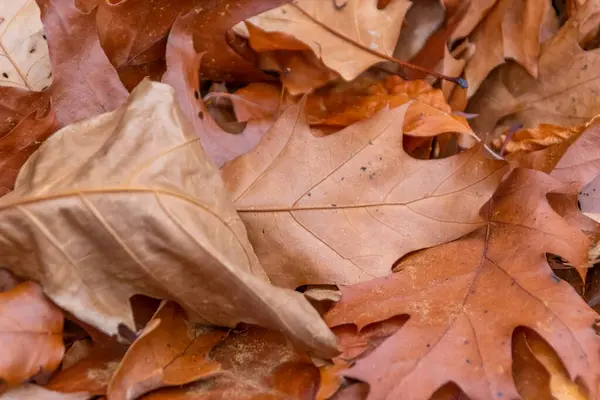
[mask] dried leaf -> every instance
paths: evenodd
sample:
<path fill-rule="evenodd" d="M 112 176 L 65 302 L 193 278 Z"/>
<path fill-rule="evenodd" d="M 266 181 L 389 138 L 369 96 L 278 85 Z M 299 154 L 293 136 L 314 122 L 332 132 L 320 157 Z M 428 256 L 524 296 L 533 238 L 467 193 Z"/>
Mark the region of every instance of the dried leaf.
<path fill-rule="evenodd" d="M 250 84 L 238 90 L 232 94 L 229 93 L 215 92 L 208 93 L 204 98 L 205 102 L 209 102 L 214 99 L 215 100 L 225 99 L 231 102 L 237 121 L 244 122 L 255 119 L 262 119 L 272 117 L 278 112 L 282 95 L 280 88 L 272 84 L 262 83 L 250 83 Z"/>
<path fill-rule="evenodd" d="M 44 30 L 40 18 L 40 9 L 34 0 L 15 0 L 0 2 L 0 86 L 12 86 L 33 91 L 40 91 L 50 86 L 52 79 L 50 60 Z"/>
<path fill-rule="evenodd" d="M 217 374 L 220 369 L 220 363 L 205 358 L 215 345 L 227 335 L 226 331 L 216 330 L 206 327 L 197 329 L 194 325 L 187 322 L 184 311 L 173 302 L 167 302 L 162 304 L 152 320 L 142 333 L 130 347 L 112 378 L 108 388 L 108 398 L 132 400 L 146 393 L 162 387 L 183 385 L 203 378 L 207 378 Z"/>
<path fill-rule="evenodd" d="M 261 81 L 273 79 L 268 75 L 264 73 L 250 62 L 244 59 L 227 43 L 226 36 L 228 30 L 238 23 L 248 18 L 291 1 L 291 0 L 211 0 L 205 3 L 190 16 L 193 20 L 195 49 L 200 53 L 206 53 L 200 71 L 200 78 L 221 81 Z"/>
<path fill-rule="evenodd" d="M 503 131 L 506 126 L 519 125 L 525 128 L 533 128 L 543 123 L 568 127 L 584 123 L 596 115 L 600 107 L 600 86 L 594 66 L 600 56 L 600 50 L 582 51 L 577 41 L 579 30 L 579 22 L 571 20 L 567 22 L 553 38 L 546 41 L 542 46 L 537 79 L 533 78 L 521 67 L 515 64 L 505 65 L 495 70 L 486 80 L 477 94 L 471 99 L 467 111 L 481 115 L 470 123 L 476 132 L 493 132 L 497 130 Z"/>
<path fill-rule="evenodd" d="M 56 119 L 53 110 L 49 110 L 48 115 L 39 117 L 34 112 L 24 119 L 12 130 L 3 136 L 0 135 L 0 196 L 12 190 L 18 172 L 29 156 L 38 148 L 40 144 L 54 132 L 56 127 Z"/>
<path fill-rule="evenodd" d="M 54 80 L 51 89 L 52 103 L 56 111 L 57 122 L 61 127 L 117 108 L 125 101 L 128 93 L 120 81 L 117 73 L 110 64 L 99 43 L 95 22 L 95 13 L 83 14 L 75 6 L 72 0 L 38 0 L 42 14 L 42 19 L 48 40 Z"/>
<path fill-rule="evenodd" d="M 282 399 L 313 399 L 317 392 L 320 378 L 319 371 L 307 355 L 293 348 L 280 333 L 255 328 L 251 328 L 231 335 L 213 349 L 210 355 L 213 360 L 221 364 L 222 375 L 205 381 L 200 381 L 188 387 L 159 390 L 143 397 L 144 400 L 212 399 L 269 400 Z"/>
<path fill-rule="evenodd" d="M 585 127 L 584 125 L 569 127 L 565 127 L 548 124 L 540 124 L 537 128 L 520 129 L 509 137 L 506 133 L 493 141 L 495 149 L 503 150 L 504 154 L 509 154 L 519 152 L 529 152 L 541 150 L 567 141 L 573 142 L 578 137 Z"/>
<path fill-rule="evenodd" d="M 452 240 L 478 228 L 482 222 L 478 214 L 479 208 L 488 200 L 504 173 L 504 163 L 487 159 L 479 146 L 455 156 L 441 160 L 427 161 L 413 159 L 404 152 L 401 128 L 407 106 L 381 112 L 371 119 L 359 122 L 333 135 L 319 138 L 312 135 L 305 119 L 301 103 L 288 108 L 254 150 L 225 165 L 221 171 L 238 211 L 249 231 L 249 237 L 265 270 L 276 284 L 286 287 L 295 287 L 306 284 L 350 284 L 389 274 L 392 264 L 401 256 L 411 251 Z M 429 131 L 435 135 L 435 125 Z"/>
<path fill-rule="evenodd" d="M 156 61 L 164 57 L 166 41 L 169 30 L 178 15 L 187 12 L 196 5 L 201 6 L 202 0 L 154 0 L 150 2 L 143 0 L 124 0 L 122 1 L 100 1 L 96 17 L 99 37 L 101 45 L 111 63 L 118 69 L 131 65 L 138 65 Z"/>
<path fill-rule="evenodd" d="M 50 298 L 78 318 L 111 335 L 117 333 L 120 323 L 134 331 L 135 327 L 128 299 L 135 294 L 177 301 L 193 321 L 230 326 L 242 321 L 282 330 L 294 340 L 322 355 L 331 354 L 336 341 L 316 312 L 300 294 L 271 286 L 246 239 L 246 232 L 214 167 L 206 157 L 201 147 L 177 106 L 172 89 L 166 85 L 144 81 L 132 94 L 126 104 L 117 110 L 65 128 L 53 135 L 28 161 L 20 172 L 14 191 L 0 198 L 0 262 L 19 274 L 39 281 Z M 31 249 L 39 256 L 32 260 Z"/>
<path fill-rule="evenodd" d="M 584 265 L 587 259 L 587 239 L 583 233 L 570 225 L 552 210 L 546 199 L 547 193 L 565 190 L 565 185 L 541 173 L 517 169 L 501 185 L 485 211 L 489 221 L 485 227 L 460 240 L 416 253 L 402 260 L 395 274 L 389 277 L 342 289 L 342 300 L 324 316 L 332 327 L 353 323 L 359 330 L 366 325 L 398 315 L 409 315 L 410 319 L 399 331 L 348 370 L 344 375 L 370 383 L 370 398 L 427 399 L 438 388 L 448 382 L 455 382 L 472 399 L 519 398 L 511 373 L 511 336 L 514 329 L 520 326 L 531 328 L 553 347 L 562 359 L 569 377 L 581 379 L 594 398 L 600 368 L 598 356 L 600 342 L 592 327 L 597 316 L 567 284 L 554 275 L 546 263 L 545 253 L 558 254 L 575 265 Z"/>
<path fill-rule="evenodd" d="M 343 8 L 338 9 L 333 1 L 311 0 L 298 0 L 291 4 L 287 4 L 248 19 L 249 22 L 267 32 L 284 33 L 294 37 L 308 46 L 327 67 L 340 74 L 345 80 L 350 81 L 374 64 L 385 60 L 358 47 L 357 43 L 384 54 L 392 55 L 405 15 L 411 3 L 405 0 L 396 0 L 383 10 L 378 9 L 374 1 L 348 0 Z"/>
<path fill-rule="evenodd" d="M 90 394 L 85 392 L 75 393 L 60 393 L 49 390 L 37 385 L 31 384 L 25 384 L 21 386 L 10 390 L 1 396 L 2 400 L 86 400 L 90 398 Z"/>
<path fill-rule="evenodd" d="M 78 343 L 85 342 L 81 341 L 75 342 L 67 352 L 64 358 L 61 371 L 54 375 L 45 386 L 48 389 L 64 393 L 69 393 L 86 392 L 92 395 L 105 395 L 110 380 L 117 368 L 121 359 L 125 353 L 127 347 L 114 340 L 106 340 L 102 341 L 94 341 L 79 360 L 77 360 L 70 365 L 66 365 L 67 360 L 67 356 L 74 357 L 72 350 L 77 347 Z"/>
<path fill-rule="evenodd" d="M 39 373 L 46 373 L 51 372 L 58 367 L 64 353 L 64 347 L 62 341 L 63 313 L 47 299 L 38 285 L 32 282 L 26 282 L 18 285 L 9 291 L 0 293 L 0 336 L 2 337 L 3 351 L 0 361 L 0 379 L 10 386 L 19 384 Z"/>
<path fill-rule="evenodd" d="M 163 82 L 170 84 L 175 90 L 178 102 L 183 113 L 192 125 L 210 159 L 219 167 L 228 161 L 251 150 L 260 140 L 265 132 L 266 126 L 257 121 L 249 122 L 245 131 L 240 134 L 234 135 L 224 131 L 210 115 L 200 95 L 199 88 L 199 71 L 203 56 L 195 51 L 192 36 L 192 23 L 196 16 L 193 12 L 183 17 L 178 18 L 174 24 L 169 37 L 167 47 L 167 70 L 163 78 Z"/>

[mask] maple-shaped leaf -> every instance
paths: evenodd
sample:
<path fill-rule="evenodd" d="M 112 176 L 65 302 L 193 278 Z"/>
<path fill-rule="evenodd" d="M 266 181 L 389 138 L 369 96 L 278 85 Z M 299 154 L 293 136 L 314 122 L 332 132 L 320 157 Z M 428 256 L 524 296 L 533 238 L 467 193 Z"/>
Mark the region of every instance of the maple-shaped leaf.
<path fill-rule="evenodd" d="M 15 128 L 5 135 L 0 135 L 0 170 L 2 171 L 0 175 L 0 195 L 3 195 L 12 189 L 19 170 L 26 161 L 29 156 L 38 148 L 41 143 L 55 131 L 56 121 L 52 108 L 46 116 L 38 117 L 35 112 L 31 114 L 21 121 Z"/>
<path fill-rule="evenodd" d="M 364 49 L 366 48 L 390 56 L 394 51 L 404 17 L 411 3 L 405 0 L 395 0 L 384 9 L 379 9 L 375 1 L 349 0 L 343 2 L 343 6 L 337 6 L 335 1 L 305 0 L 298 0 L 290 4 L 285 5 L 247 19 L 247 21 L 267 32 L 278 32 L 290 35 L 307 45 L 326 66 L 340 74 L 344 79 L 350 81 L 373 65 L 386 60 Z"/>
<path fill-rule="evenodd" d="M 369 399 L 393 398 L 426 399 L 438 388 L 448 382 L 454 382 L 472 399 L 510 399 L 519 397 L 511 375 L 511 337 L 516 327 L 528 327 L 536 332 L 557 351 L 571 379 L 579 379 L 594 397 L 598 377 L 600 340 L 592 329 L 598 315 L 586 305 L 569 284 L 554 275 L 547 263 L 545 253 L 560 255 L 575 265 L 584 265 L 587 260 L 587 238 L 580 230 L 572 226 L 552 209 L 546 198 L 547 193 L 565 190 L 565 184 L 537 171 L 516 169 L 503 183 L 486 208 L 487 226 L 459 240 L 416 253 L 401 261 L 395 274 L 387 278 L 342 288 L 342 300 L 324 316 L 331 327 L 353 323 L 359 330 L 367 325 L 400 315 L 409 315 L 409 319 L 399 330 L 344 374 L 370 384 Z"/>
<path fill-rule="evenodd" d="M 135 399 L 143 394 L 162 387 L 183 385 L 204 378 L 210 377 L 218 373 L 220 369 L 220 363 L 205 358 L 213 347 L 227 335 L 227 331 L 210 329 L 210 327 L 197 326 L 186 321 L 186 316 L 182 309 L 173 302 L 165 302 L 161 306 L 149 324 L 128 350 L 112 378 L 108 387 L 107 397 L 118 399 Z"/>
<path fill-rule="evenodd" d="M 49 373 L 58 367 L 64 353 L 64 346 L 62 341 L 63 315 L 61 311 L 45 297 L 40 287 L 32 282 L 26 282 L 18 285 L 8 292 L 0 293 L 0 335 L 2 339 L 3 349 L 0 359 L 0 379 L 10 386 L 17 385 L 40 373 Z"/>
<path fill-rule="evenodd" d="M 175 90 L 178 102 L 182 111 L 194 128 L 207 154 L 218 167 L 240 155 L 249 151 L 258 143 L 270 125 L 264 121 L 250 121 L 243 132 L 239 134 L 231 134 L 223 130 L 211 116 L 200 94 L 199 72 L 201 67 L 202 59 L 209 55 L 205 53 L 199 55 L 194 48 L 194 42 L 192 34 L 196 14 L 192 12 L 177 19 L 173 26 L 168 40 L 166 57 L 167 61 L 167 70 L 163 77 L 163 82 L 170 84 Z"/>
<path fill-rule="evenodd" d="M 508 64 L 496 69 L 486 80 L 470 102 L 467 111 L 480 115 L 470 122 L 475 132 L 491 132 L 515 126 L 522 126 L 526 128 L 534 128 L 543 123 L 568 127 L 585 123 L 597 114 L 600 109 L 600 86 L 594 66 L 598 64 L 600 57 L 600 49 L 583 50 L 578 43 L 580 24 L 577 20 L 568 20 L 555 36 L 543 43 L 539 59 L 537 79 L 532 77 L 526 70 L 516 64 Z"/>
<path fill-rule="evenodd" d="M 232 195 L 239 214 L 247 226 L 250 239 L 264 268 L 275 283 L 289 288 L 307 284 L 349 284 L 388 275 L 394 262 L 408 252 L 453 240 L 480 227 L 483 222 L 477 211 L 491 196 L 505 172 L 505 163 L 489 159 L 478 145 L 458 155 L 440 160 L 418 160 L 410 157 L 403 149 L 402 128 L 407 105 L 390 110 L 383 110 L 372 118 L 356 123 L 335 134 L 324 137 L 314 137 L 305 119 L 302 102 L 287 109 L 253 151 L 225 165 L 221 171 L 225 183 Z M 425 127 L 428 118 L 424 118 L 421 128 L 435 135 L 437 123 Z"/>
<path fill-rule="evenodd" d="M 176 301 L 183 307 L 192 321 L 233 327 L 241 321 L 281 330 L 298 343 L 323 355 L 333 353 L 335 338 L 302 294 L 272 286 L 253 252 L 244 227 L 215 168 L 206 155 L 178 107 L 171 86 L 145 80 L 136 88 L 125 105 L 114 111 L 64 128 L 47 140 L 22 168 L 12 192 L 0 198 L 0 262 L 18 275 L 31 278 L 41 283 L 47 295 L 56 303 L 79 319 L 93 325 L 109 335 L 117 334 L 120 323 L 136 331 L 128 298 L 135 294 Z"/>
<path fill-rule="evenodd" d="M 12 86 L 33 91 L 40 91 L 50 86 L 52 79 L 51 69 L 47 43 L 40 17 L 40 9 L 34 0 L 17 0 L 13 1 L 4 1 L 0 3 L 0 86 Z"/>
<path fill-rule="evenodd" d="M 319 387 L 320 373 L 307 354 L 295 348 L 279 333 L 255 327 L 250 327 L 241 331 L 233 332 L 210 352 L 210 359 L 222 365 L 219 376 L 197 382 L 192 385 L 176 388 L 161 389 L 144 396 L 143 400 L 156 400 L 211 399 L 215 400 L 242 399 L 314 399 Z"/>

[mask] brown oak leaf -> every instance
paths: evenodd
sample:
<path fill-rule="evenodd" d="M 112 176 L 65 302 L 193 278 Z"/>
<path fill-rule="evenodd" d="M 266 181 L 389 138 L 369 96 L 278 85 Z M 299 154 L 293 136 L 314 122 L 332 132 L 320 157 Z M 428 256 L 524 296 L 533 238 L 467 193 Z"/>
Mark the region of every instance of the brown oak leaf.
<path fill-rule="evenodd" d="M 62 129 L 45 142 L 23 167 L 12 192 L 0 198 L 0 262 L 16 273 L 40 282 L 46 294 L 56 303 L 79 319 L 92 325 L 110 335 L 117 334 L 119 324 L 136 331 L 128 298 L 135 294 L 176 301 L 183 307 L 192 321 L 233 327 L 241 321 L 280 330 L 298 343 L 324 356 L 335 353 L 335 338 L 302 294 L 272 286 L 253 252 L 242 221 L 237 214 L 217 170 L 207 157 L 177 105 L 172 88 L 167 85 L 146 80 L 133 91 L 126 104 L 116 110 Z"/>
<path fill-rule="evenodd" d="M 0 379 L 10 386 L 19 384 L 40 373 L 48 373 L 54 371 L 60 363 L 64 353 L 64 346 L 62 341 L 63 315 L 61 311 L 45 297 L 40 287 L 32 282 L 23 282 L 7 292 L 0 293 L 0 335 L 3 347 L 2 354 L 0 358 Z"/>
<path fill-rule="evenodd" d="M 505 163 L 488 159 L 480 146 L 476 146 L 458 155 L 440 160 L 417 160 L 404 153 L 402 127 L 408 104 L 391 110 L 383 110 L 374 117 L 354 124 L 335 134 L 324 137 L 313 136 L 305 119 L 302 102 L 286 110 L 255 149 L 227 164 L 221 170 L 224 181 L 232 195 L 239 214 L 247 226 L 250 239 L 265 270 L 276 284 L 286 287 L 295 287 L 306 284 L 351 284 L 390 274 L 393 262 L 408 252 L 453 240 L 480 227 L 483 222 L 477 211 L 490 197 L 505 172 Z M 435 136 L 438 124 L 436 120 L 426 131 Z M 422 128 L 429 121 L 424 117 Z"/>
<path fill-rule="evenodd" d="M 196 326 L 188 322 L 182 309 L 176 304 L 172 302 L 165 302 L 161 306 L 149 324 L 128 350 L 112 378 L 108 386 L 107 396 L 112 399 L 133 400 L 146 393 L 162 387 L 182 385 L 218 374 L 220 367 L 220 363 L 206 358 L 211 349 L 227 335 L 227 331 L 211 329 L 210 327 Z"/>
<path fill-rule="evenodd" d="M 459 240 L 413 254 L 403 259 L 392 276 L 342 289 L 342 300 L 324 317 L 332 327 L 353 323 L 358 328 L 399 315 L 409 315 L 409 320 L 396 332 L 344 374 L 370 384 L 369 399 L 401 397 L 408 400 L 429 398 L 435 390 L 448 382 L 454 382 L 472 399 L 510 399 L 519 397 L 511 373 L 511 336 L 517 327 L 528 327 L 537 333 L 557 351 L 571 379 L 579 379 L 594 397 L 598 378 L 600 341 L 593 328 L 597 316 L 568 284 L 553 274 L 546 261 L 545 252 L 560 255 L 576 266 L 587 263 L 587 238 L 580 230 L 572 226 L 552 209 L 545 196 L 554 191 L 563 191 L 565 184 L 537 171 L 516 169 L 503 183 L 485 209 L 487 224 L 479 230 Z"/>

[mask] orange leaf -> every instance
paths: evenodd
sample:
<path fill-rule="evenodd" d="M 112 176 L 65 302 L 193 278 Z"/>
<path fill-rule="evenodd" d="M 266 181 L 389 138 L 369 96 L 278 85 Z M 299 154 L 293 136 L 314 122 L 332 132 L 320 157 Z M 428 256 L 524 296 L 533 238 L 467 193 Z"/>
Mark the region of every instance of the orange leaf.
<path fill-rule="evenodd" d="M 16 385 L 40 373 L 48 373 L 57 368 L 64 354 L 64 348 L 62 340 L 63 320 L 63 313 L 47 299 L 38 285 L 32 282 L 25 282 L 17 286 L 8 292 L 0 293 L 0 334 L 2 338 L 3 350 L 0 360 L 0 378 L 9 385 Z"/>
<path fill-rule="evenodd" d="M 123 399 L 132 400 L 148 392 L 162 387 L 183 385 L 197 380 L 215 375 L 220 369 L 220 363 L 206 358 L 211 349 L 227 335 L 226 331 L 212 329 L 207 327 L 198 329 L 192 324 L 186 321 L 185 313 L 176 303 L 167 302 L 162 304 L 152 320 L 128 350 L 112 378 L 108 387 L 108 397 L 112 399 Z"/>

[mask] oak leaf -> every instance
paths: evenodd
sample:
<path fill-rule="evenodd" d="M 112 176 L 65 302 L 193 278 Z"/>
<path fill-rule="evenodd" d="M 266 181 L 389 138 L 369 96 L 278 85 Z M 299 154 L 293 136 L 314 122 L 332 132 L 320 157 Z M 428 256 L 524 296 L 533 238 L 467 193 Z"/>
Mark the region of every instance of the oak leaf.
<path fill-rule="evenodd" d="M 214 399 L 267 400 L 288 399 L 313 399 L 318 391 L 320 377 L 319 370 L 306 354 L 296 349 L 279 333 L 254 327 L 250 327 L 242 331 L 232 333 L 211 351 L 209 358 L 221 364 L 221 375 L 180 388 L 161 389 L 143 397 L 144 400 Z"/>
<path fill-rule="evenodd" d="M 42 372 L 48 373 L 57 368 L 64 354 L 64 347 L 62 342 L 63 316 L 62 312 L 47 299 L 38 285 L 32 282 L 26 282 L 18 285 L 8 292 L 0 293 L 0 336 L 2 337 L 3 351 L 0 361 L 0 379 L 10 386 L 17 385 Z"/>
<path fill-rule="evenodd" d="M 120 399 L 133 400 L 146 393 L 162 387 L 182 385 L 218 374 L 221 366 L 218 362 L 206 359 L 207 355 L 216 344 L 227 336 L 227 332 L 222 330 L 214 330 L 209 327 L 196 326 L 187 322 L 185 314 L 181 308 L 172 302 L 165 302 L 160 307 L 152 320 L 128 350 L 108 385 L 108 391 L 107 396 L 112 399 Z"/>
<path fill-rule="evenodd" d="M 51 68 L 46 38 L 40 18 L 40 9 L 34 0 L 18 0 L 14 1 L 3 1 L 0 5 L 0 86 L 12 86 L 33 91 L 40 91 L 50 86 L 52 79 Z"/>
<path fill-rule="evenodd" d="M 308 0 L 299 0 L 282 6 L 247 19 L 247 21 L 267 32 L 278 32 L 290 35 L 307 45 L 327 67 L 340 74 L 345 80 L 350 81 L 374 64 L 386 60 L 359 47 L 357 43 L 372 50 L 391 56 L 397 41 L 405 14 L 410 6 L 410 2 L 405 0 L 395 0 L 383 10 L 378 9 L 374 1 L 348 0 L 342 8 L 336 7 L 334 1 Z"/>
<path fill-rule="evenodd" d="M 73 393 L 63 393 L 52 391 L 37 385 L 28 383 L 16 388 L 10 390 L 2 395 L 2 400 L 35 400 L 87 400 L 91 397 L 89 393 L 85 392 Z"/>
<path fill-rule="evenodd" d="M 580 23 L 575 20 L 568 20 L 555 36 L 543 43 L 540 54 L 537 80 L 517 64 L 509 64 L 499 67 L 490 75 L 470 102 L 466 111 L 481 114 L 470 122 L 475 132 L 491 132 L 502 130 L 511 125 L 519 125 L 525 128 L 534 128 L 542 123 L 557 125 L 567 127 L 584 123 L 596 115 L 600 107 L 600 85 L 594 68 L 600 56 L 600 50 L 583 50 L 578 43 Z"/>
<path fill-rule="evenodd" d="M 253 148 L 260 140 L 269 124 L 262 121 L 250 121 L 247 125 L 245 131 L 235 135 L 224 131 L 210 115 L 200 93 L 200 83 L 199 76 L 202 60 L 207 54 L 199 54 L 194 50 L 193 29 L 193 22 L 197 16 L 192 12 L 177 19 L 173 26 L 168 40 L 166 57 L 167 61 L 167 70 L 162 80 L 172 86 L 175 90 L 177 100 L 182 111 L 194 128 L 208 156 L 218 167 Z"/>
<path fill-rule="evenodd" d="M 241 321 L 281 330 L 298 343 L 323 355 L 334 353 L 335 339 L 315 311 L 300 293 L 277 288 L 270 284 L 247 239 L 245 229 L 215 168 L 206 157 L 199 142 L 177 106 L 172 87 L 144 80 L 134 91 L 126 104 L 115 111 L 63 128 L 42 145 L 21 170 L 14 191 L 0 198 L 0 260 L 17 274 L 40 281 L 50 299 L 77 317 L 110 335 L 117 334 L 120 323 L 136 331 L 128 299 L 135 293 L 178 302 L 193 321 L 233 327 Z M 40 255 L 31 260 L 31 250 Z"/>
<path fill-rule="evenodd" d="M 587 238 L 580 230 L 572 226 L 552 209 L 546 199 L 548 193 L 565 190 L 565 185 L 539 172 L 517 169 L 503 183 L 486 208 L 487 226 L 459 240 L 416 253 L 403 259 L 392 276 L 342 289 L 342 301 L 324 316 L 331 327 L 353 324 L 358 328 L 399 315 L 411 316 L 403 327 L 344 374 L 370 384 L 369 399 L 401 397 L 407 399 L 427 399 L 436 389 L 448 382 L 454 382 L 472 399 L 519 398 L 511 373 L 511 335 L 518 326 L 531 328 L 554 348 L 560 357 L 571 379 L 579 379 L 594 397 L 598 378 L 600 341 L 592 328 L 597 316 L 568 285 L 553 274 L 546 261 L 545 252 L 560 255 L 575 265 L 584 265 L 587 260 Z"/>
<path fill-rule="evenodd" d="M 392 263 L 408 252 L 453 240 L 479 227 L 483 222 L 478 215 L 478 210 L 490 197 L 505 172 L 504 163 L 487 159 L 480 145 L 444 160 L 415 160 L 403 151 L 402 125 L 408 105 L 389 110 L 383 110 L 373 118 L 356 123 L 335 134 L 324 137 L 312 136 L 300 104 L 289 106 L 254 150 L 223 166 L 221 173 L 241 217 L 248 228 L 250 240 L 266 272 L 276 284 L 286 287 L 295 287 L 306 284 L 350 284 L 390 274 Z M 436 127 L 433 123 L 429 130 L 434 136 Z"/>

